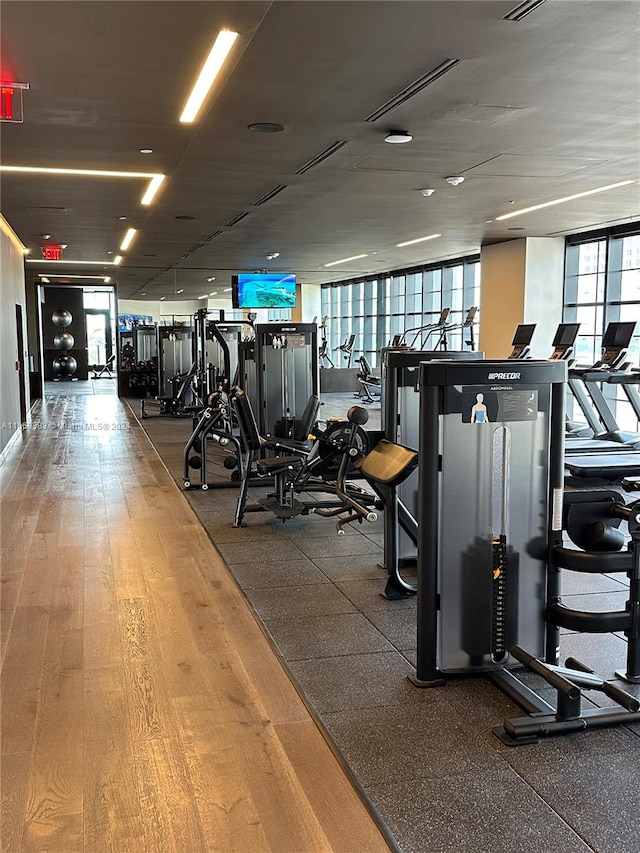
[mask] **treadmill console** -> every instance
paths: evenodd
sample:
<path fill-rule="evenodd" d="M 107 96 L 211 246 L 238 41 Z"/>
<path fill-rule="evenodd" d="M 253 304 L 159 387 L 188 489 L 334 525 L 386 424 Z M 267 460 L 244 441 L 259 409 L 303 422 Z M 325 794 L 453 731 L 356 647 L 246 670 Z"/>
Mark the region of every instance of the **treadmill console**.
<path fill-rule="evenodd" d="M 562 323 L 558 327 L 552 343 L 554 349 L 549 360 L 554 360 L 569 361 L 573 354 L 574 346 L 580 325 L 579 323 Z"/>
<path fill-rule="evenodd" d="M 636 321 L 629 321 L 627 322 L 610 322 L 605 331 L 602 342 L 602 354 L 600 360 L 594 365 L 593 369 L 612 369 L 621 368 L 625 358 L 635 330 Z"/>
<path fill-rule="evenodd" d="M 536 328 L 536 324 L 520 324 L 517 328 L 512 343 L 513 350 L 509 356 L 509 360 L 518 359 L 526 359 L 530 352 L 530 344 Z"/>

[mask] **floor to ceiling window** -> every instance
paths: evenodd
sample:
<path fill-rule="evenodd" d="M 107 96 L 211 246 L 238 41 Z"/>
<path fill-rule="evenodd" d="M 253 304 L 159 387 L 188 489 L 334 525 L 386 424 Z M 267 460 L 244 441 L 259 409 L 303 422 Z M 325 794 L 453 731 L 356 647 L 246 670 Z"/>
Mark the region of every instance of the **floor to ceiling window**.
<path fill-rule="evenodd" d="M 447 324 L 461 327 L 469 307 L 480 305 L 480 259 L 475 256 L 442 263 L 322 286 L 322 315 L 328 317 L 326 326 L 329 349 L 334 350 L 355 334 L 354 351 L 355 357 L 364 354 L 373 367 L 379 366 L 379 352 L 381 348 L 390 345 L 396 336 L 404 334 L 406 343 L 426 349 L 436 344 L 438 336 L 419 329 L 427 325 L 436 323 L 443 308 L 451 308 Z M 452 349 L 463 348 L 470 338 L 469 329 L 456 328 L 447 332 L 447 348 Z"/>
<path fill-rule="evenodd" d="M 600 355 L 603 335 L 608 323 L 619 321 L 632 321 L 637 323 L 628 354 L 628 360 L 637 371 L 640 358 L 640 222 L 635 224 L 568 238 L 567 243 L 565 269 L 564 320 L 568 322 L 580 322 L 580 328 L 576 350 L 576 360 L 579 365 L 593 364 Z M 622 429 L 638 431 L 640 424 L 621 385 L 605 386 L 606 395 L 614 408 L 617 419 Z M 570 415 L 580 417 L 574 408 Z"/>

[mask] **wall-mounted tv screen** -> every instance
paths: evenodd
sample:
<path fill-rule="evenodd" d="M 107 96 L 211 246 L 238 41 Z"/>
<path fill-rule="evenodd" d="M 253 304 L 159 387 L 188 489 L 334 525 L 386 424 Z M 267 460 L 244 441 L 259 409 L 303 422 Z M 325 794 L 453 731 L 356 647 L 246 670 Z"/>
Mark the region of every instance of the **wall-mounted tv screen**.
<path fill-rule="evenodd" d="M 296 274 L 272 273 L 240 273 L 232 277 L 232 299 L 233 307 L 239 309 L 278 308 L 293 308 L 296 304 Z"/>

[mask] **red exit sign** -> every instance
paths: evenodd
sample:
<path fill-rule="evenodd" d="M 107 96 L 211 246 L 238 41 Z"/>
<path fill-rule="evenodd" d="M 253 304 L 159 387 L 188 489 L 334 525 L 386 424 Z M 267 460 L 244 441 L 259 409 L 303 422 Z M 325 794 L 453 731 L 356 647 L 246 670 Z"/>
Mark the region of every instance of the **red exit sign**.
<path fill-rule="evenodd" d="M 41 247 L 44 260 L 62 260 L 62 244 L 46 244 Z"/>
<path fill-rule="evenodd" d="M 5 122 L 22 123 L 23 119 L 23 105 L 22 94 L 23 90 L 29 88 L 29 83 L 6 82 L 0 81 L 0 121 Z"/>

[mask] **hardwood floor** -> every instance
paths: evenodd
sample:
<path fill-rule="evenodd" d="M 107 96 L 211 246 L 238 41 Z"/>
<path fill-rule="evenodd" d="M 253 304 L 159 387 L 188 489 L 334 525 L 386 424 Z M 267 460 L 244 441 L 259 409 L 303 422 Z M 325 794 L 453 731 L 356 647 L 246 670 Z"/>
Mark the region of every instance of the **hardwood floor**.
<path fill-rule="evenodd" d="M 145 437 L 114 395 L 53 395 L 33 413 L 33 423 L 0 466 L 2 558 L 2 850 L 63 852 L 214 851 L 269 851 L 287 853 L 383 851 L 389 848 L 299 697 L 215 549 Z"/>

